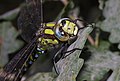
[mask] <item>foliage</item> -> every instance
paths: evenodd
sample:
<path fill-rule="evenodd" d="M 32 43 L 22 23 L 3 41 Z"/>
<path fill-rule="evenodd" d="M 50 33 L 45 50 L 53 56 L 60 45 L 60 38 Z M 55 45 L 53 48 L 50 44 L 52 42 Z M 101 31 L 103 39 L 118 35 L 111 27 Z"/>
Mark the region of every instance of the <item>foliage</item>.
<path fill-rule="evenodd" d="M 23 44 L 23 42 L 17 39 L 16 39 L 19 34 L 19 33 L 12 24 L 11 21 L 3 21 L 5 22 L 1 22 L 0 25 L 0 36 L 1 40 L 0 49 L 0 67 L 2 67 L 7 63 L 9 58 L 8 59 L 8 54 L 12 53 L 19 49 L 20 49 L 20 48 Z M 13 17 L 14 19 L 16 15 L 14 14 L 18 13 L 18 9 L 14 9 L 16 10 L 8 11 L 10 12 L 3 14 L 5 15 L 0 16 L 2 19 L 7 20 L 13 20 Z"/>
<path fill-rule="evenodd" d="M 10 21 L 15 19 L 17 16 L 20 10 L 20 8 L 17 8 L 15 9 L 5 13 L 4 14 L 0 16 L 0 21 L 1 19 Z"/>
<path fill-rule="evenodd" d="M 89 50 L 90 48 L 92 55 L 91 53 L 90 59 L 85 62 L 85 66 L 86 66 L 82 71 L 80 75 L 80 79 L 79 81 L 87 80 L 88 81 L 88 80 L 91 81 L 100 81 L 102 77 L 103 78 L 106 72 L 107 73 L 110 69 L 114 70 L 118 68 L 120 65 L 120 59 L 119 52 L 112 52 L 108 50 L 109 48 L 110 43 L 109 45 L 109 43 L 105 41 L 101 41 L 100 44 L 100 46 L 98 48 L 89 46 Z"/>
<path fill-rule="evenodd" d="M 120 20 L 120 9 L 119 11 L 120 7 L 120 1 L 118 0 L 109 0 L 105 2 L 105 6 L 103 10 L 103 16 L 105 17 L 105 21 L 104 19 L 103 21 L 98 23 L 100 28 L 105 31 L 110 32 L 109 41 L 112 43 L 120 43 L 120 36 L 117 35 L 120 35 L 120 22 L 119 24 Z"/>

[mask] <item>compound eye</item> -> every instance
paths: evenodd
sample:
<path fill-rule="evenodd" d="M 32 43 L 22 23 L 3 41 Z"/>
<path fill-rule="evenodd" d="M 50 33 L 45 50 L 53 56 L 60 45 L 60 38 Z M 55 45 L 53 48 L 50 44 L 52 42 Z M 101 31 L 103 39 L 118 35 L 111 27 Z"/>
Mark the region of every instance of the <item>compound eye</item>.
<path fill-rule="evenodd" d="M 61 34 L 61 36 L 65 36 L 65 32 L 63 30 L 61 25 L 59 29 L 59 30 Z"/>
<path fill-rule="evenodd" d="M 56 26 L 54 30 L 55 32 L 55 36 L 61 41 L 68 41 L 69 37 L 69 35 L 63 31 L 62 26 L 57 26 L 57 28 Z"/>
<path fill-rule="evenodd" d="M 63 27 L 66 23 L 66 22 L 67 21 L 63 20 L 61 22 Z"/>

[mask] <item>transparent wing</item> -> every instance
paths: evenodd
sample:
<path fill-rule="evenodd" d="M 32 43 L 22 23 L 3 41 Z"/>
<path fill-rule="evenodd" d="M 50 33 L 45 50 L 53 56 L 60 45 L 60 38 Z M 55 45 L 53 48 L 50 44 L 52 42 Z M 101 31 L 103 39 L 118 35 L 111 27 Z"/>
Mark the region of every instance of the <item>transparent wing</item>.
<path fill-rule="evenodd" d="M 10 81 L 8 80 L 13 81 L 13 80 L 16 81 L 20 81 L 20 80 L 25 73 L 23 70 L 24 68 L 23 69 L 24 65 L 33 53 L 33 52 L 35 49 L 36 45 L 36 41 L 38 38 L 39 37 L 34 37 L 36 38 L 32 39 L 32 41 L 27 44 L 22 50 L 15 55 L 15 57 L 13 57 L 13 58 L 9 63 L 5 65 L 2 71 L 0 71 L 0 81 Z M 30 66 L 27 68 L 28 69 Z"/>
<path fill-rule="evenodd" d="M 21 32 L 21 35 L 25 41 L 29 42 L 32 38 L 36 31 L 37 31 L 41 24 L 41 22 L 42 16 L 41 18 L 42 13 L 41 15 L 42 11 L 41 4 L 42 4 L 40 0 L 26 0 L 25 6 L 22 8 L 20 14 L 18 18 L 18 28 Z"/>

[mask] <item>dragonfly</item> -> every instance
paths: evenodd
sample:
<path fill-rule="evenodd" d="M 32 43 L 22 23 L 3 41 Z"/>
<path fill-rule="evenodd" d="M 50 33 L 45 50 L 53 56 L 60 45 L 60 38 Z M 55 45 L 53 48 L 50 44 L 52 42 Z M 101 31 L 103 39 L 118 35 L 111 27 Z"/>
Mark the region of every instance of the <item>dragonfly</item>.
<path fill-rule="evenodd" d="M 57 62 L 61 59 L 65 58 L 67 55 L 64 54 L 71 52 L 75 50 L 83 50 L 78 48 L 77 48 L 67 51 L 66 49 L 76 40 L 79 30 L 83 29 L 87 27 L 93 27 L 93 25 L 91 25 L 85 22 L 84 20 L 78 19 L 73 20 L 69 18 L 62 18 L 55 22 L 45 23 L 44 24 L 43 15 L 43 1 L 41 0 L 26 0 L 26 4 L 21 10 L 18 20 L 18 28 L 21 32 L 21 35 L 24 40 L 27 41 L 28 44 L 15 55 L 10 62 L 7 63 L 0 72 L 0 81 L 20 81 L 23 76 L 30 67 L 37 59 L 40 55 L 45 54 L 47 50 L 51 48 L 55 48 L 57 46 L 61 46 L 61 47 L 58 52 L 54 55 L 53 59 L 53 63 L 56 71 L 59 75 L 59 72 L 56 67 L 55 68 Z M 78 21 L 81 22 L 82 25 L 80 27 L 77 23 Z M 60 54 L 60 56 L 59 60 L 58 57 Z"/>

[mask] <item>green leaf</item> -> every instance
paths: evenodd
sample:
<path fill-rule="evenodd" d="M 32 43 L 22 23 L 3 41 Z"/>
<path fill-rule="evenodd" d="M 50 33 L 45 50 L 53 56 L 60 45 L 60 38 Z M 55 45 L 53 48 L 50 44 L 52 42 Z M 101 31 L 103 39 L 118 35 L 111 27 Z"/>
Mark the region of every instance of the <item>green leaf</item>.
<path fill-rule="evenodd" d="M 114 71 L 113 73 L 108 80 L 109 81 L 120 81 L 120 66 L 118 66 Z"/>
<path fill-rule="evenodd" d="M 118 46 L 119 50 L 120 48 L 120 43 Z"/>
<path fill-rule="evenodd" d="M 98 24 L 98 27 L 102 28 L 104 31 L 110 32 L 109 41 L 113 43 L 120 43 L 120 35 L 119 37 L 120 33 L 120 1 L 118 0 L 107 0 L 105 4 L 105 6 L 103 10 L 103 15 L 105 18 L 105 20 L 96 24 Z"/>
<path fill-rule="evenodd" d="M 100 44 L 100 46 L 98 48 L 92 47 L 90 45 L 89 49 L 90 49 L 92 53 L 90 57 L 91 58 L 86 61 L 85 62 L 85 66 L 86 66 L 82 71 L 80 76 L 79 81 L 87 80 L 88 81 L 100 81 L 102 77 L 103 78 L 105 74 L 105 73 L 109 71 L 110 69 L 115 70 L 116 68 L 116 67 L 120 66 L 120 56 L 118 52 L 113 52 L 109 51 L 109 47 L 110 45 L 109 43 L 105 41 L 101 41 Z"/>
<path fill-rule="evenodd" d="M 8 62 L 8 54 L 14 52 L 20 48 L 23 44 L 23 42 L 19 40 L 16 39 L 16 38 L 19 34 L 16 30 L 12 25 L 11 22 L 2 22 L 4 23 L 0 23 L 0 36 L 2 39 L 2 44 L 0 46 L 0 66 L 2 66 Z"/>
<path fill-rule="evenodd" d="M 99 3 L 99 8 L 102 10 L 104 8 L 105 2 L 107 0 L 98 0 L 100 4 Z"/>
<path fill-rule="evenodd" d="M 26 80 L 29 81 L 53 81 L 53 77 L 54 79 L 55 77 L 54 73 L 38 73 L 28 79 Z"/>
<path fill-rule="evenodd" d="M 5 13 L 4 14 L 0 16 L 0 19 L 7 20 L 12 20 L 16 18 L 20 10 L 20 8 L 17 8 L 15 9 Z"/>

